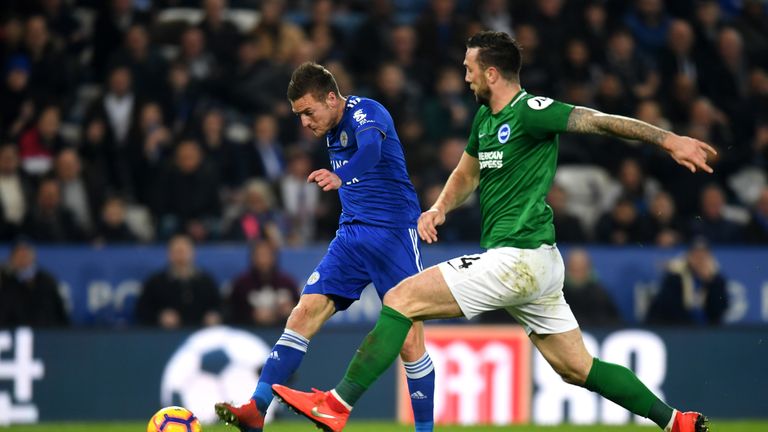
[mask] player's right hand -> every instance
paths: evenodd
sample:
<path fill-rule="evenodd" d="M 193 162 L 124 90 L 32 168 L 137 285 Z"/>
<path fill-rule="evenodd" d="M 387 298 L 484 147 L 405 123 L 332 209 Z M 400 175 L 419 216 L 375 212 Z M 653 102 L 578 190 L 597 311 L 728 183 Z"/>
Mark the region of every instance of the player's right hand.
<path fill-rule="evenodd" d="M 438 241 L 437 232 L 437 226 L 442 225 L 445 221 L 445 212 L 439 209 L 433 208 L 422 213 L 419 218 L 417 229 L 421 239 L 429 244 Z"/>

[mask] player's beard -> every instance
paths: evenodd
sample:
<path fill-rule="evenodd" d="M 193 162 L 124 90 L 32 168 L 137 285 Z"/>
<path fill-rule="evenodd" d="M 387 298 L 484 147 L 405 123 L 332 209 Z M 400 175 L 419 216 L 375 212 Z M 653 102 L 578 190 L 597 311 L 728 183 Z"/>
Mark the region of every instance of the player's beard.
<path fill-rule="evenodd" d="M 477 102 L 482 105 L 489 106 L 491 94 L 490 89 L 486 86 L 478 86 L 478 87 L 474 94 Z"/>

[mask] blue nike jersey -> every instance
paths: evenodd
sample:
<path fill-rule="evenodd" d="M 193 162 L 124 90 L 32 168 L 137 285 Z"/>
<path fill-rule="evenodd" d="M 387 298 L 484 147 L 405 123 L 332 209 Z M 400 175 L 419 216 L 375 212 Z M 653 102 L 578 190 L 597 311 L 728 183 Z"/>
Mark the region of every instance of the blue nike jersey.
<path fill-rule="evenodd" d="M 326 137 L 331 165 L 334 171 L 346 164 L 358 149 L 356 134 L 374 127 L 384 135 L 379 162 L 373 168 L 343 184 L 339 191 L 342 210 L 339 224 L 359 223 L 396 228 L 405 228 L 415 226 L 420 213 L 420 207 L 415 190 L 407 173 L 403 149 L 398 137 L 390 114 L 381 104 L 371 99 L 353 96 L 349 96 L 346 102 L 344 114 L 338 126 L 327 133 Z"/>

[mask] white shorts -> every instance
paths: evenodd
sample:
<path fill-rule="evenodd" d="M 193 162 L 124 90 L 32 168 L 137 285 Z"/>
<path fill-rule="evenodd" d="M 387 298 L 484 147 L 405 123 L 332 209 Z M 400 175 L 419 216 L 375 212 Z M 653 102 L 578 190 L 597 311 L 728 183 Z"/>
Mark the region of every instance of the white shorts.
<path fill-rule="evenodd" d="M 466 255 L 438 264 L 444 279 L 465 316 L 469 319 L 483 312 L 504 309 L 526 328 L 527 333 L 548 334 L 560 333 L 578 328 L 578 324 L 563 295 L 564 269 L 563 259 L 555 246 L 543 245 L 536 249 L 521 249 L 508 247 L 491 249 L 482 254 Z"/>

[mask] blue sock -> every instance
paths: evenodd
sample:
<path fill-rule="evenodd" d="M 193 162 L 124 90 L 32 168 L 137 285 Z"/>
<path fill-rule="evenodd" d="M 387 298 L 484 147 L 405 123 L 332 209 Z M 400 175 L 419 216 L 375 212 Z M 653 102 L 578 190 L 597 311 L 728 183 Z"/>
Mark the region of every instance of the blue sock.
<path fill-rule="evenodd" d="M 426 353 L 419 360 L 412 362 L 403 362 L 405 368 L 414 417 L 416 432 L 432 432 L 434 425 L 434 392 L 435 376 L 434 367 L 428 353 Z"/>
<path fill-rule="evenodd" d="M 272 384 L 284 384 L 287 380 L 298 368 L 307 350 L 309 340 L 298 333 L 286 328 L 268 356 L 260 376 L 256 389 L 251 398 L 255 400 L 258 408 L 262 414 L 265 414 L 268 407 L 273 399 Z"/>

